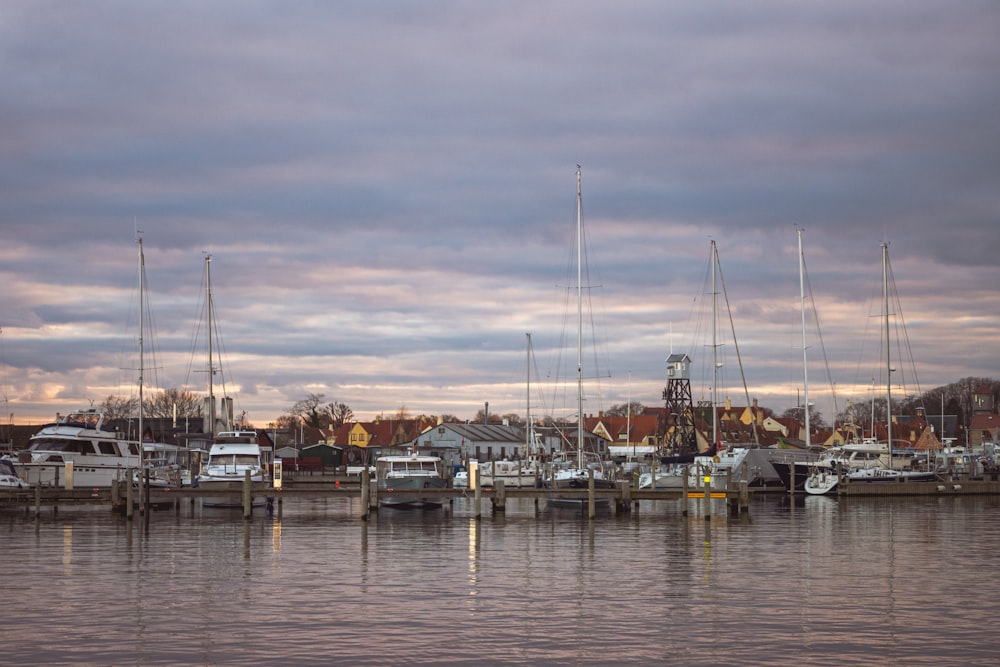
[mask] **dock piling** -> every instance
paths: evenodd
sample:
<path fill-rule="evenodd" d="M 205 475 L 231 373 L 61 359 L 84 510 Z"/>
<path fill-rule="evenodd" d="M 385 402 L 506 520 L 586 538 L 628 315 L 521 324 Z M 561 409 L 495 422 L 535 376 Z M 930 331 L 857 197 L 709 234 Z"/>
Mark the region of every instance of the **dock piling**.
<path fill-rule="evenodd" d="M 588 518 L 593 521 L 596 517 L 596 509 L 595 488 L 594 471 L 591 467 L 588 470 Z"/>

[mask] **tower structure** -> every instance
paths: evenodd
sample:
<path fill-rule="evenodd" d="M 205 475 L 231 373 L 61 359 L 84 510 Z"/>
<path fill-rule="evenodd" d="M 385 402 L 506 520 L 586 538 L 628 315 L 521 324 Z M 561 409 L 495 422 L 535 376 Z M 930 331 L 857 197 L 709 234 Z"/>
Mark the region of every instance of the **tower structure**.
<path fill-rule="evenodd" d="M 671 354 L 667 360 L 667 384 L 662 396 L 665 402 L 664 424 L 662 430 L 664 434 L 664 444 L 668 449 L 677 454 L 696 453 L 697 443 L 694 418 L 694 409 L 690 381 L 690 372 L 691 358 L 685 354 Z"/>

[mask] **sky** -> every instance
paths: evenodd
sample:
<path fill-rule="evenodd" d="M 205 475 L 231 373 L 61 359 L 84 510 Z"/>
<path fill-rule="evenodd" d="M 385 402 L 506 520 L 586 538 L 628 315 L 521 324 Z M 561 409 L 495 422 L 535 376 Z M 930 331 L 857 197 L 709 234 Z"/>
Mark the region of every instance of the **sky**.
<path fill-rule="evenodd" d="M 349 406 L 359 420 L 405 412 L 471 418 L 488 403 L 490 414 L 526 413 L 531 377 L 534 414 L 558 410 L 555 385 L 574 365 L 575 311 L 576 165 L 581 165 L 588 323 L 593 321 L 594 360 L 585 354 L 585 412 L 630 402 L 661 406 L 670 352 L 692 356 L 692 395 L 745 406 L 748 398 L 780 413 L 797 404 L 805 388 L 828 420 L 849 400 L 867 401 L 899 348 L 894 397 L 970 377 L 1000 377 L 1000 40 L 1000 5 L 992 0 L 625 2 L 143 2 L 2 2 L 0 9 L 0 377 L 9 420 L 35 424 L 115 395 L 135 395 L 140 365 L 146 394 L 162 387 L 206 391 L 206 353 L 199 345 L 208 254 L 226 391 L 260 428 L 312 393 Z M 881 344 L 882 243 L 887 243 L 895 300 L 889 318 L 903 347 Z M 143 239 L 148 332 L 138 360 L 138 235 Z M 800 229 L 810 296 L 803 328 L 796 229 Z M 711 292 L 709 250 L 715 241 L 722 275 Z M 528 372 L 525 333 L 531 333 L 535 371 Z M 704 313 L 715 303 L 716 335 Z"/>

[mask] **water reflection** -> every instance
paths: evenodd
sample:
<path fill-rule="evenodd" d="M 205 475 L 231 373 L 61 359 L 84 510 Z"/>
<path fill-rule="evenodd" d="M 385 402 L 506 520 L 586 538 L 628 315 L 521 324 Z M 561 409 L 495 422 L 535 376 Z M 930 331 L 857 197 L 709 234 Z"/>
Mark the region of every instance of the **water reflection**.
<path fill-rule="evenodd" d="M 855 499 L 775 497 L 753 501 L 750 522 L 712 506 L 708 522 L 702 505 L 687 513 L 676 503 L 643 503 L 632 516 L 603 515 L 594 521 L 509 499 L 506 514 L 474 518 L 474 507 L 463 501 L 435 512 L 381 512 L 364 522 L 350 502 L 287 503 L 278 517 L 255 516 L 245 523 L 238 513 L 154 514 L 148 528 L 100 512 L 70 511 L 55 517 L 6 516 L 1 557 L 18 613 L 5 615 L 10 664 L 274 664 L 276 647 L 284 664 L 412 665 L 417 664 L 603 665 L 610 664 L 871 664 L 873 654 L 888 665 L 993 664 L 991 642 L 980 621 L 993 610 L 1000 586 L 988 573 L 1000 543 L 1000 502 L 996 499 Z M 118 622 L 84 630 L 79 619 L 92 617 L 94 608 Z"/>

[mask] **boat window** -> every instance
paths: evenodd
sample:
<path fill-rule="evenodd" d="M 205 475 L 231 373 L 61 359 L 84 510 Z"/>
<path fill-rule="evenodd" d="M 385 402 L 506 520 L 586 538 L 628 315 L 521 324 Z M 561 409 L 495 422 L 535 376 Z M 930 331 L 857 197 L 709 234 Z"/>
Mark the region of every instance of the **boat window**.
<path fill-rule="evenodd" d="M 114 443 L 108 442 L 100 442 L 98 444 L 100 453 L 107 455 L 119 455 L 115 448 Z"/>
<path fill-rule="evenodd" d="M 255 465 L 259 464 L 259 460 L 257 456 L 252 454 L 238 454 L 234 456 L 234 463 L 238 465 Z"/>

